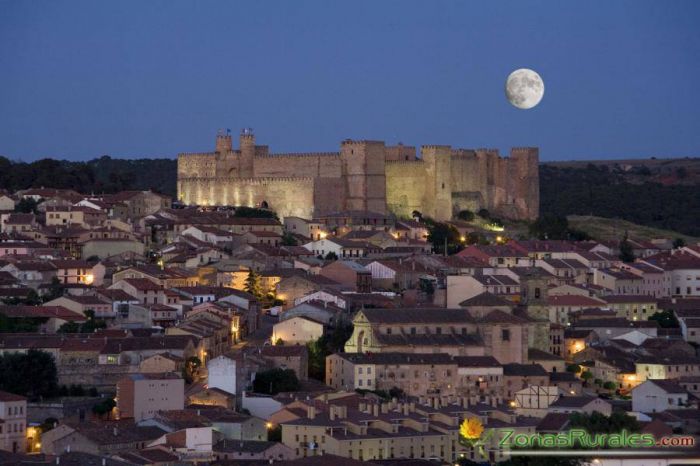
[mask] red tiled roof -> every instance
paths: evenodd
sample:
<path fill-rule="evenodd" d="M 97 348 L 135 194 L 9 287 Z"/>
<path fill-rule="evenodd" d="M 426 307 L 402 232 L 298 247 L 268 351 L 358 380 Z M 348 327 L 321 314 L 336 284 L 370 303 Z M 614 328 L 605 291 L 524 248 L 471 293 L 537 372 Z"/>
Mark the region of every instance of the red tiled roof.
<path fill-rule="evenodd" d="M 547 297 L 547 304 L 550 306 L 575 306 L 598 307 L 605 304 L 603 301 L 589 297 L 578 295 L 556 295 Z"/>
<path fill-rule="evenodd" d="M 0 402 L 11 402 L 24 401 L 28 399 L 25 397 L 8 392 L 4 391 L 0 391 Z"/>

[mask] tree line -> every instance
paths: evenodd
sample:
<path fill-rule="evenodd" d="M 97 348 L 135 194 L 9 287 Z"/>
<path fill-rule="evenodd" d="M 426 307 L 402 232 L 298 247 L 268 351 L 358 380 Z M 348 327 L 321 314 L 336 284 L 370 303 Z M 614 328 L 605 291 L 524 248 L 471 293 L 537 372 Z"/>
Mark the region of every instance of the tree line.
<path fill-rule="evenodd" d="M 83 193 L 111 193 L 127 190 L 151 190 L 172 196 L 176 195 L 177 160 L 172 159 L 114 159 L 108 156 L 103 156 L 86 162 L 58 160 L 48 158 L 30 162 L 12 161 L 0 155 L 0 188 L 13 192 L 24 189 L 46 187 L 44 188 L 70 189 Z"/>
<path fill-rule="evenodd" d="M 602 165 L 589 164 L 585 167 L 577 168 L 569 167 L 563 168 L 544 165 L 540 166 L 540 211 L 542 216 L 591 215 L 610 218 L 618 218 L 642 225 L 671 230 L 693 236 L 700 236 L 700 198 L 697 185 L 687 184 L 666 185 L 656 182 L 650 177 L 643 177 L 635 183 L 628 182 L 625 174 Z"/>

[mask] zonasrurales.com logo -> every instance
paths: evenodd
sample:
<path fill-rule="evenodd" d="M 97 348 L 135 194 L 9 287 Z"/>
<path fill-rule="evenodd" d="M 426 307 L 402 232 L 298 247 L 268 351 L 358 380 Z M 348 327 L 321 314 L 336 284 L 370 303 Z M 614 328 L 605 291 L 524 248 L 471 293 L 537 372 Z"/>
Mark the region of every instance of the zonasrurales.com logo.
<path fill-rule="evenodd" d="M 652 434 L 634 433 L 623 430 L 618 433 L 590 433 L 582 429 L 572 429 L 555 434 L 543 433 L 517 433 L 513 430 L 501 429 L 502 437 L 499 443 L 499 447 L 532 448 L 589 449 L 596 448 L 648 448 L 656 445 L 656 439 Z"/>
<path fill-rule="evenodd" d="M 614 433 L 592 433 L 580 428 L 574 428 L 556 433 L 524 433 L 511 429 L 486 429 L 480 419 L 476 417 L 466 418 L 460 425 L 459 440 L 462 445 L 475 450 L 483 458 L 488 458 L 487 449 L 497 448 L 503 450 L 508 450 L 513 454 L 523 455 L 534 454 L 542 455 L 544 449 L 551 454 L 561 454 L 577 452 L 584 455 L 590 450 L 591 454 L 604 450 L 624 450 L 629 454 L 634 454 L 635 449 L 639 452 L 655 447 L 679 447 L 683 448 L 695 446 L 695 439 L 691 436 L 676 435 L 657 438 L 649 433 L 635 433 L 624 429 Z M 495 435 L 499 439 L 491 441 Z"/>

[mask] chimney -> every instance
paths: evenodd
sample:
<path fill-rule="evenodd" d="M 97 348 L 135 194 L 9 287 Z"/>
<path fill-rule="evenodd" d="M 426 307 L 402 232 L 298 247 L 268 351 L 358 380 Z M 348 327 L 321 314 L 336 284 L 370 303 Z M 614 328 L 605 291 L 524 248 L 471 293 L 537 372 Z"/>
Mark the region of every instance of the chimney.
<path fill-rule="evenodd" d="M 336 419 L 336 411 L 335 406 L 330 406 L 329 413 L 329 418 L 332 422 L 333 421 Z"/>
<path fill-rule="evenodd" d="M 56 458 L 55 464 L 58 465 L 60 464 L 60 458 L 58 455 Z"/>
<path fill-rule="evenodd" d="M 403 403 L 403 413 L 406 417 L 407 416 L 409 415 L 410 407 L 409 403 Z"/>
<path fill-rule="evenodd" d="M 381 413 L 383 414 L 387 414 L 389 409 L 389 404 L 387 403 L 382 403 L 381 406 Z"/>
<path fill-rule="evenodd" d="M 315 419 L 316 412 L 316 408 L 313 406 L 308 406 L 307 411 L 307 415 L 308 419 Z"/>
<path fill-rule="evenodd" d="M 113 429 L 113 434 L 115 437 L 118 436 L 118 429 L 119 428 L 115 427 Z"/>
<path fill-rule="evenodd" d="M 106 458 L 102 458 L 102 466 L 106 466 L 107 462 L 106 463 Z"/>

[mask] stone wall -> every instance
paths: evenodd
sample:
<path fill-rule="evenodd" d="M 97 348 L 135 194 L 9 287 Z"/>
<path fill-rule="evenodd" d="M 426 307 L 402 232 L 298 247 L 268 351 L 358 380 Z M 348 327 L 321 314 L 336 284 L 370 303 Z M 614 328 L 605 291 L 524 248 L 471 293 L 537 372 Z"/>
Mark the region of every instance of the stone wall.
<path fill-rule="evenodd" d="M 415 161 L 405 161 L 387 162 L 386 167 L 386 184 L 387 206 L 388 210 L 400 217 L 410 218 L 413 211 L 416 210 L 423 212 L 426 193 L 425 192 L 426 185 L 425 180 L 426 174 L 425 163 L 420 160 Z"/>
<path fill-rule="evenodd" d="M 340 152 L 269 155 L 268 146 L 257 146 L 253 134 L 245 132 L 240 139 L 240 150 L 232 150 L 229 136 L 217 137 L 217 152 L 180 154 L 178 158 L 178 198 L 186 204 L 259 206 L 264 201 L 282 217 L 293 215 L 306 218 L 340 210 L 368 210 L 382 212 L 390 211 L 400 217 L 409 217 L 415 209 L 438 220 L 447 220 L 461 210 L 477 211 L 483 207 L 497 215 L 515 219 L 535 219 L 539 213 L 538 149 L 534 148 L 514 148 L 509 158 L 500 157 L 496 149 L 453 149 L 448 146 L 429 145 L 421 147 L 421 158 L 416 158 L 415 146 L 387 146 L 381 141 L 342 141 Z"/>
<path fill-rule="evenodd" d="M 58 369 L 58 381 L 59 385 L 82 385 L 85 387 L 95 387 L 102 392 L 108 392 L 113 391 L 118 380 L 129 374 L 134 373 L 138 371 L 138 365 L 120 365 L 88 364 L 77 364 L 69 366 L 60 365 Z"/>

